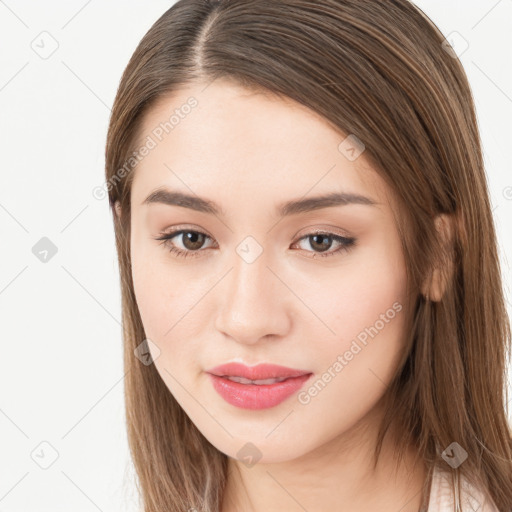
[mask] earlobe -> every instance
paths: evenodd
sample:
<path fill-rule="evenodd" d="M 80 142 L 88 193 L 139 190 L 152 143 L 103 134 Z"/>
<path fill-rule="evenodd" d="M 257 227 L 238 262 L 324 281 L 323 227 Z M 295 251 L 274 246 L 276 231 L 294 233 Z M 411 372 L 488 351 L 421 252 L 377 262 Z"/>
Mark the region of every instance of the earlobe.
<path fill-rule="evenodd" d="M 441 301 L 442 297 L 444 293 L 446 282 L 439 268 L 434 268 L 431 275 L 430 280 L 427 280 L 422 289 L 422 293 L 428 301 L 437 302 Z"/>
<path fill-rule="evenodd" d="M 121 207 L 120 202 L 118 199 L 115 203 L 115 210 L 117 218 L 120 219 L 121 217 Z"/>
<path fill-rule="evenodd" d="M 453 241 L 453 216 L 446 214 L 439 214 L 435 220 L 435 225 L 440 238 L 442 250 L 444 251 L 441 260 L 434 264 L 430 275 L 423 284 L 422 289 L 422 294 L 429 300 L 435 302 L 441 301 L 447 286 L 448 280 L 453 276 L 453 260 L 450 248 Z"/>

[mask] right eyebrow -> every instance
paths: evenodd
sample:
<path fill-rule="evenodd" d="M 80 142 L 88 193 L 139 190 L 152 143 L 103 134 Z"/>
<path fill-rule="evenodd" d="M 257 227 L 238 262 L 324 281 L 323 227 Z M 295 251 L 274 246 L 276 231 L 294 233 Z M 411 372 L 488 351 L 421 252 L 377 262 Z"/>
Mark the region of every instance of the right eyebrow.
<path fill-rule="evenodd" d="M 221 214 L 221 208 L 213 202 L 195 195 L 191 195 L 176 191 L 172 191 L 162 188 L 151 193 L 141 204 L 146 204 L 159 203 L 174 206 L 179 206 L 210 214 L 217 215 Z"/>

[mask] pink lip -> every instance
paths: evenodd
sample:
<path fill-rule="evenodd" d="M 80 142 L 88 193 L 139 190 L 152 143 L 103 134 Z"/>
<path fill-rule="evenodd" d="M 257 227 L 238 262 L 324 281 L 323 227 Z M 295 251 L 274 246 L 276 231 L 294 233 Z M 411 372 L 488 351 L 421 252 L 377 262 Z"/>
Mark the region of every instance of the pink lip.
<path fill-rule="evenodd" d="M 312 372 L 309 371 L 289 368 L 287 367 L 271 364 L 261 364 L 249 367 L 241 363 L 233 362 L 231 363 L 223 364 L 207 370 L 207 373 L 209 373 L 220 376 L 235 376 L 242 377 L 253 380 L 288 377 L 298 377 Z"/>
<path fill-rule="evenodd" d="M 311 377 L 312 373 L 307 371 L 288 368 L 282 366 L 267 364 L 261 364 L 253 367 L 249 367 L 240 363 L 229 363 L 212 368 L 207 371 L 211 378 L 214 389 L 230 404 L 241 408 L 255 410 L 269 408 L 277 405 L 299 390 L 307 380 Z M 272 378 L 287 378 L 284 381 L 272 384 L 244 384 L 228 380 L 225 376 L 238 376 L 253 380 L 260 380 Z"/>

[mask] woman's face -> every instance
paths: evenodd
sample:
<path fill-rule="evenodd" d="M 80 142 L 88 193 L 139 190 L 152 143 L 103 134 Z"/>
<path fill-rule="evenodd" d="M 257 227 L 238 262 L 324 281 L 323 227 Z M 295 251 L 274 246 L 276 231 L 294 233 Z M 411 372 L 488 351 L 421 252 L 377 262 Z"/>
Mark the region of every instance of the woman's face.
<path fill-rule="evenodd" d="M 145 116 L 131 196 L 131 259 L 136 298 L 153 359 L 162 380 L 196 426 L 213 445 L 231 457 L 273 462 L 289 460 L 311 451 L 364 423 L 385 391 L 403 349 L 402 336 L 405 322 L 406 278 L 402 249 L 392 215 L 391 191 L 365 160 L 364 146 L 352 136 L 347 139 L 316 114 L 296 103 L 249 91 L 222 79 L 205 87 L 202 83 L 161 99 Z M 300 370 L 307 376 L 273 384 L 244 384 L 213 376 L 207 371 L 231 361 L 251 366 L 267 363 Z M 340 194 L 337 200 L 316 200 L 329 194 Z M 146 201 L 157 190 L 163 192 Z"/>

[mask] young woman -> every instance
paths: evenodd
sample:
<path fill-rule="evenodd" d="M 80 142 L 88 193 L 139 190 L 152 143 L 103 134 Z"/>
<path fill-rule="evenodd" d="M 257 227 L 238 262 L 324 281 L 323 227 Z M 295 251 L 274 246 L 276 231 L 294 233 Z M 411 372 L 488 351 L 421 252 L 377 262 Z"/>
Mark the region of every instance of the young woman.
<path fill-rule="evenodd" d="M 503 295 L 496 239 L 471 92 L 463 68 L 435 25 L 409 1 L 343 0 L 179 0 L 163 15 L 142 39 L 123 74 L 113 108 L 106 149 L 106 179 L 114 220 L 121 279 L 125 353 L 127 426 L 143 511 L 267 512 L 272 511 L 512 511 L 512 443 L 506 408 L 506 359 L 510 349 L 510 330 Z"/>

